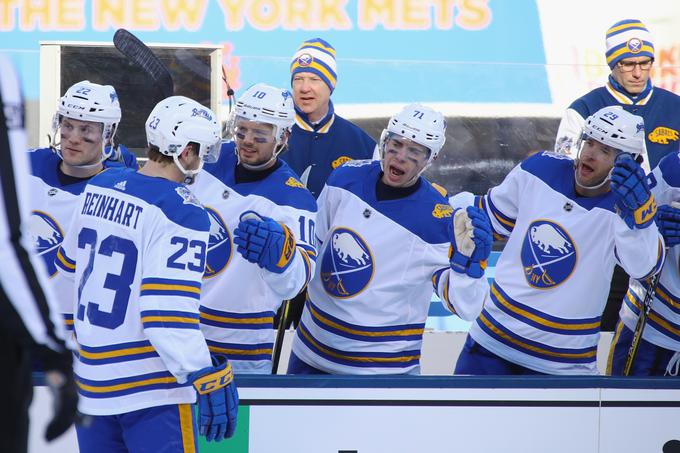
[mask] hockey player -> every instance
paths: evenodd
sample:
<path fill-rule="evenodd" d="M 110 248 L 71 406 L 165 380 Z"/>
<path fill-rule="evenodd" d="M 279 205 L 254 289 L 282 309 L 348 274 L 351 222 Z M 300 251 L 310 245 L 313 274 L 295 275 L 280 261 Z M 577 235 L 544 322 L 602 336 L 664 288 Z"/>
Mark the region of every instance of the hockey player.
<path fill-rule="evenodd" d="M 26 138 L 24 126 L 24 108 L 19 79 L 9 60 L 0 53 L 0 261 L 3 267 L 0 277 L 0 358 L 3 368 L 0 374 L 0 393 L 2 401 L 0 412 L 0 450 L 4 453 L 26 453 L 28 449 L 29 421 L 28 413 L 33 391 L 31 364 L 38 350 L 46 372 L 45 379 L 52 391 L 54 399 L 54 415 L 44 435 L 49 442 L 64 433 L 74 421 L 77 407 L 77 395 L 73 378 L 71 354 L 66 347 L 55 300 L 43 271 L 43 265 L 32 249 L 25 231 L 29 208 L 28 160 L 26 154 Z"/>
<path fill-rule="evenodd" d="M 509 237 L 497 264 L 489 300 L 472 326 L 455 370 L 456 374 L 597 374 L 596 354 L 600 328 L 600 317 L 606 300 L 612 268 L 617 262 L 634 277 L 643 278 L 658 271 L 663 261 L 663 241 L 654 222 L 655 200 L 648 187 L 643 170 L 635 160 L 644 150 L 644 126 L 643 119 L 616 106 L 603 108 L 586 119 L 578 157 L 575 161 L 565 155 L 549 152 L 538 153 L 515 167 L 501 184 L 475 200 L 488 214 L 495 233 Z"/>
<path fill-rule="evenodd" d="M 53 121 L 53 127 L 50 147 L 29 151 L 32 176 L 30 181 L 32 214 L 29 220 L 29 233 L 34 246 L 45 261 L 49 277 L 54 277 L 57 271 L 55 260 L 57 250 L 63 239 L 65 231 L 76 209 L 78 195 L 82 192 L 89 179 L 106 168 L 128 165 L 137 168 L 135 156 L 125 149 L 114 146 L 113 139 L 121 119 L 121 111 L 117 95 L 113 87 L 82 81 L 71 86 L 59 101 Z M 52 279 L 52 284 L 58 293 L 62 290 L 57 282 L 61 279 Z M 73 318 L 64 319 L 68 329 L 72 329 Z M 123 162 L 111 159 L 117 153 L 123 156 Z"/>
<path fill-rule="evenodd" d="M 336 52 L 332 45 L 320 38 L 313 38 L 302 43 L 293 57 L 290 68 L 291 72 L 291 80 L 296 112 L 295 122 L 288 145 L 288 151 L 281 156 L 301 178 L 303 183 L 317 199 L 330 173 L 337 167 L 350 160 L 372 158 L 376 147 L 375 141 L 356 125 L 335 114 L 333 104 L 330 97 L 335 88 L 337 79 L 336 68 Z"/>
<path fill-rule="evenodd" d="M 556 152 L 565 152 L 574 157 L 577 150 L 574 145 L 578 139 L 585 120 L 589 115 L 606 106 L 619 105 L 629 112 L 644 118 L 646 133 L 646 153 L 642 165 L 647 173 L 654 168 L 665 155 L 675 151 L 679 145 L 680 116 L 675 113 L 680 110 L 680 96 L 653 85 L 650 75 L 654 62 L 654 47 L 651 35 L 643 23 L 635 19 L 618 21 L 608 29 L 606 35 L 606 60 L 611 70 L 608 82 L 603 86 L 593 90 L 573 102 L 567 110 L 559 126 L 555 148 Z M 619 266 L 615 266 L 608 301 L 602 317 L 602 330 L 614 330 L 619 309 L 628 287 L 629 277 Z"/>
<path fill-rule="evenodd" d="M 646 133 L 646 155 L 643 165 L 647 171 L 652 170 L 665 155 L 676 150 L 679 142 L 680 118 L 676 113 L 680 108 L 680 96 L 658 87 L 654 87 L 650 78 L 651 69 L 654 63 L 654 47 L 650 33 L 643 23 L 635 19 L 618 21 L 608 29 L 606 35 L 606 60 L 611 70 L 608 81 L 604 86 L 595 89 L 573 102 L 567 110 L 559 126 L 555 148 L 555 152 L 566 152 L 574 158 L 577 150 L 575 145 L 578 141 L 586 118 L 602 108 L 611 105 L 619 105 L 627 111 L 644 118 Z"/>
<path fill-rule="evenodd" d="M 662 375 L 677 376 L 680 365 L 680 306 L 680 275 L 679 271 L 680 249 L 680 211 L 676 204 L 680 199 L 680 154 L 672 153 L 663 158 L 650 176 L 652 192 L 660 206 L 657 213 L 657 224 L 668 248 L 666 260 L 661 273 L 636 357 L 630 374 L 639 376 Z M 621 375 L 623 371 L 646 290 L 646 285 L 637 280 L 631 279 L 629 288 L 620 310 L 620 317 L 610 351 L 608 374 Z"/>
<path fill-rule="evenodd" d="M 293 343 L 288 374 L 418 374 L 423 333 L 431 298 L 433 285 L 446 308 L 464 319 L 473 320 L 479 313 L 489 287 L 483 271 L 492 243 L 491 228 L 485 215 L 475 207 L 454 212 L 445 199 L 421 174 L 437 156 L 445 141 L 445 120 L 442 114 L 422 105 L 410 104 L 390 120 L 380 139 L 381 161 L 351 161 L 334 170 L 319 198 L 316 231 L 320 254 L 314 277 L 309 287 L 308 298 Z"/>
<path fill-rule="evenodd" d="M 314 236 L 316 201 L 285 162 L 277 158 L 285 147 L 295 115 L 292 96 L 288 91 L 257 83 L 245 91 L 236 104 L 230 123 L 230 134 L 233 141 L 224 144 L 218 162 L 206 165 L 192 190 L 205 206 L 210 217 L 210 230 L 203 295 L 201 301 L 201 326 L 211 351 L 226 354 L 237 373 L 270 373 L 274 337 L 273 316 L 283 300 L 291 298 L 305 288 L 314 270 L 316 255 Z"/>
<path fill-rule="evenodd" d="M 74 300 L 75 330 L 79 346 L 75 368 L 81 400 L 80 410 L 94 419 L 90 425 L 77 428 L 80 451 L 97 453 L 135 451 L 172 452 L 196 452 L 195 420 L 191 404 L 197 400 L 200 432 L 212 441 L 231 436 L 235 428 L 238 399 L 230 365 L 224 356 L 211 356 L 199 326 L 198 310 L 210 222 L 208 215 L 184 183 L 190 183 L 203 165 L 203 157 L 219 145 L 221 130 L 213 112 L 191 99 L 175 95 L 158 103 L 146 122 L 149 160 L 141 170 L 111 169 L 91 178 L 80 197 L 77 211 L 57 255 L 58 272 L 75 282 Z"/>

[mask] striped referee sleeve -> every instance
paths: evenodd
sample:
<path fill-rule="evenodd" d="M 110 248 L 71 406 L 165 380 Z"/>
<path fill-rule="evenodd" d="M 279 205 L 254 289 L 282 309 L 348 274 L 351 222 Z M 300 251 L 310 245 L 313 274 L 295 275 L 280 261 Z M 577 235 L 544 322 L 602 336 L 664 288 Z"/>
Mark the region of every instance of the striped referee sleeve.
<path fill-rule="evenodd" d="M 3 270 L 0 274 L 0 327 L 15 334 L 17 340 L 26 343 L 34 342 L 46 345 L 56 350 L 64 350 L 63 334 L 60 323 L 56 322 L 56 307 L 51 309 L 52 301 L 42 263 L 33 251 L 32 247 L 22 228 L 29 215 L 29 163 L 26 155 L 27 145 L 24 127 L 24 107 L 19 80 L 11 63 L 4 55 L 0 55 L 0 130 L 0 262 Z"/>

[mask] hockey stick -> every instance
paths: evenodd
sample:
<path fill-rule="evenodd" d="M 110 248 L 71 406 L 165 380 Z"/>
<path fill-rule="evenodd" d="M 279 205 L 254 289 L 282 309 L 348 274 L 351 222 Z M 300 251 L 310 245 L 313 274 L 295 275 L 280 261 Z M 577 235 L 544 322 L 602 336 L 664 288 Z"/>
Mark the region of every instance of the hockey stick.
<path fill-rule="evenodd" d="M 278 368 L 280 360 L 281 352 L 283 347 L 283 343 L 290 304 L 290 300 L 284 300 L 282 307 L 282 312 L 277 329 L 276 339 L 274 345 L 272 357 L 272 374 L 274 375 L 278 374 Z"/>
<path fill-rule="evenodd" d="M 159 90 L 163 97 L 166 98 L 174 94 L 174 86 L 171 74 L 167 68 L 153 52 L 149 47 L 127 30 L 121 28 L 116 31 L 113 38 L 113 44 L 124 56 L 137 65 L 153 80 L 155 85 Z"/>
<path fill-rule="evenodd" d="M 633 335 L 626 359 L 623 371 L 623 376 L 629 376 L 633 366 L 647 321 L 657 287 L 663 267 L 650 279 L 646 290 L 644 299 L 640 308 L 640 312 Z"/>

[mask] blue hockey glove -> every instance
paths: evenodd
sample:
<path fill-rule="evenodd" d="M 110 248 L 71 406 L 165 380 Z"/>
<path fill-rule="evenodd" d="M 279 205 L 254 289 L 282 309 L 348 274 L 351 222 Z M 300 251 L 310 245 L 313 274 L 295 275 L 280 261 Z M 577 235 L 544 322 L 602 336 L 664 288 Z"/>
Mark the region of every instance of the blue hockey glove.
<path fill-rule="evenodd" d="M 680 244 L 680 209 L 671 205 L 663 205 L 658 208 L 656 222 L 658 228 L 664 239 L 666 247 L 671 247 Z"/>
<path fill-rule="evenodd" d="M 647 227 L 653 222 L 656 211 L 656 203 L 647 183 L 644 172 L 638 163 L 634 161 L 631 155 L 626 153 L 622 153 L 617 156 L 611 176 L 611 189 L 617 195 L 616 208 L 617 212 L 623 219 L 630 229 L 643 229 Z"/>
<path fill-rule="evenodd" d="M 283 273 L 291 263 L 295 254 L 296 245 L 294 235 L 286 225 L 279 223 L 268 217 L 262 217 L 252 211 L 246 211 L 240 216 L 241 221 L 234 233 L 234 242 L 237 246 L 237 250 L 247 261 L 258 264 L 262 268 L 275 273 Z"/>
<path fill-rule="evenodd" d="M 206 437 L 207 441 L 219 441 L 232 436 L 236 428 L 239 399 L 236 387 L 233 381 L 233 371 L 225 355 L 212 355 L 213 367 L 207 367 L 190 374 L 188 378 L 197 391 L 197 400 L 199 415 L 198 425 L 200 434 Z"/>
<path fill-rule="evenodd" d="M 493 240 L 491 225 L 485 212 L 475 206 L 468 206 L 466 210 L 458 209 L 454 212 L 453 224 L 454 234 L 449 253 L 450 265 L 453 270 L 460 273 L 464 273 L 473 278 L 479 278 L 483 277 Z"/>

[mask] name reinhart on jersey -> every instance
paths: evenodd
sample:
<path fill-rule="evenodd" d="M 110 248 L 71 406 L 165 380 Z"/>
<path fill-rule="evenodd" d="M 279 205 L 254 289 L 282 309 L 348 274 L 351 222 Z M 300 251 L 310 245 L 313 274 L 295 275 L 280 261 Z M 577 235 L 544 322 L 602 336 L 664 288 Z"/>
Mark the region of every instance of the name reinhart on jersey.
<path fill-rule="evenodd" d="M 114 222 L 135 229 L 136 229 L 140 214 L 144 211 L 142 207 L 131 202 L 109 195 L 105 195 L 97 193 L 87 192 L 85 198 L 81 214 L 100 218 Z"/>

